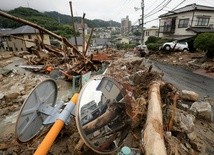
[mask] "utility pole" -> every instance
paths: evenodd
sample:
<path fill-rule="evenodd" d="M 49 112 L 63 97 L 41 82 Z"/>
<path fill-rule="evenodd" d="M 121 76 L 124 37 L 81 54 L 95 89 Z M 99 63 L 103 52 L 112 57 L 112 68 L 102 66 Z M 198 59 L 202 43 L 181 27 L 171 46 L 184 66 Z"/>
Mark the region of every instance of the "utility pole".
<path fill-rule="evenodd" d="M 142 0 L 141 4 L 142 12 L 142 19 L 141 17 L 142 23 L 142 29 L 141 30 L 142 34 L 141 38 L 142 36 L 141 40 L 141 44 L 144 44 L 144 0 Z"/>

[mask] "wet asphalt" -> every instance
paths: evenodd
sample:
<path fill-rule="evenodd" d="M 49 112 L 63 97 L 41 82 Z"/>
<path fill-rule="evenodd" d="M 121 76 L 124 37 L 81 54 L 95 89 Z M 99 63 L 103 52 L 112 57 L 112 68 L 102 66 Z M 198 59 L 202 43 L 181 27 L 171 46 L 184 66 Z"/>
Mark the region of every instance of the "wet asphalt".
<path fill-rule="evenodd" d="M 213 99 L 214 99 L 214 78 L 210 78 L 205 76 L 194 73 L 186 69 L 179 66 L 171 65 L 158 62 L 153 62 L 153 64 L 158 70 L 163 72 L 164 74 L 164 78 L 163 76 L 164 81 L 171 83 L 177 87 L 178 89 L 182 90 L 182 89 L 195 91 L 195 92 L 199 94 L 201 98 L 205 97 L 209 97 Z"/>

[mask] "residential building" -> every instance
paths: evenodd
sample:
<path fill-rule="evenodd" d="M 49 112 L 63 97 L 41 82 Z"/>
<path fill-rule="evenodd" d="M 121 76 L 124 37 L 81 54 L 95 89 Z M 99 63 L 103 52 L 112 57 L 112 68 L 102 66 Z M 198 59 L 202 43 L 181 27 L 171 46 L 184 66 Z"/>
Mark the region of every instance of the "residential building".
<path fill-rule="evenodd" d="M 116 44 L 129 44 L 130 43 L 130 39 L 127 37 L 122 37 L 120 36 L 116 38 L 113 40 Z"/>
<path fill-rule="evenodd" d="M 82 30 L 82 24 L 80 23 L 76 23 L 74 24 L 75 26 L 75 31 L 80 33 L 81 35 L 83 31 Z M 90 33 L 90 29 L 86 23 L 84 25 L 84 31 L 85 35 L 89 35 Z"/>
<path fill-rule="evenodd" d="M 150 27 L 152 28 L 148 28 L 144 29 L 144 43 L 147 41 L 150 36 L 153 36 L 158 37 L 158 34 L 159 28 L 155 26 Z"/>
<path fill-rule="evenodd" d="M 39 31 L 31 26 L 25 25 L 12 30 L 6 31 L 1 31 L 2 35 L 2 39 L 4 43 L 4 49 L 10 51 L 25 51 L 29 48 L 33 46 L 35 46 L 35 41 L 38 40 L 43 40 L 43 43 L 49 45 L 50 45 L 50 39 L 48 34 L 44 34 L 40 35 Z"/>
<path fill-rule="evenodd" d="M 81 51 L 82 53 L 83 49 L 83 39 L 80 35 L 79 37 L 76 37 L 77 41 L 77 47 L 78 51 Z M 72 36 L 69 40 L 70 43 L 75 46 L 75 38 L 73 37 Z M 85 43 L 85 49 L 87 45 L 86 39 L 85 41 L 84 45 Z"/>
<path fill-rule="evenodd" d="M 101 27 L 99 28 L 94 28 L 93 36 L 95 36 L 97 38 L 111 38 L 111 27 Z"/>
<path fill-rule="evenodd" d="M 117 100 L 115 101 L 119 102 L 123 97 L 122 92 L 121 93 L 122 88 L 120 88 L 120 86 L 113 82 L 113 81 L 106 77 L 103 77 L 100 83 L 96 89 L 97 91 L 101 91 L 102 93 L 102 99 L 104 104 L 104 101 L 110 100 L 110 102 Z"/>
<path fill-rule="evenodd" d="M 12 30 L 13 29 L 0 29 L 0 51 L 6 51 L 6 50 L 8 46 L 7 45 L 6 38 L 4 37 L 4 33 L 5 34 Z"/>
<path fill-rule="evenodd" d="M 126 18 L 121 19 L 121 34 L 126 35 L 124 34 L 128 34 L 131 30 L 131 21 L 130 21 L 128 16 L 126 16 Z"/>
<path fill-rule="evenodd" d="M 199 33 L 208 32 L 214 32 L 213 26 L 214 22 L 214 7 L 199 5 L 198 5 L 194 3 L 175 10 L 169 12 L 160 16 L 160 20 L 159 25 L 160 25 L 159 30 L 159 37 L 167 38 L 172 39 L 178 40 L 182 40 L 193 37 Z"/>
<path fill-rule="evenodd" d="M 99 46 L 103 48 L 106 47 L 110 46 L 111 44 L 109 40 L 110 39 L 98 38 L 92 38 L 92 47 L 98 47 Z"/>

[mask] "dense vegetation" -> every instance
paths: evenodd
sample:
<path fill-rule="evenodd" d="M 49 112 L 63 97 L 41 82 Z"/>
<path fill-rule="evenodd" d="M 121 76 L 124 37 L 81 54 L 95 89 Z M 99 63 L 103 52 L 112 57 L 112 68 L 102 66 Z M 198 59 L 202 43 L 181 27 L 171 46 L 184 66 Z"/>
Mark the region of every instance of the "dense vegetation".
<path fill-rule="evenodd" d="M 117 27 L 120 26 L 120 23 L 113 21 L 105 21 L 96 19 L 94 20 L 90 20 L 86 18 L 85 19 L 85 23 L 90 27 L 94 26 L 95 27 L 104 27 L 113 26 Z M 44 14 L 54 19 L 59 21 L 61 23 L 66 24 L 70 24 L 71 22 L 71 16 L 58 13 L 59 12 L 52 11 L 50 12 L 44 12 Z M 74 21 L 80 23 L 81 23 L 81 17 L 74 17 Z"/>
<path fill-rule="evenodd" d="M 31 8 L 20 7 L 6 12 L 17 17 L 19 17 L 27 20 L 37 24 L 53 32 L 63 36 L 67 38 L 71 37 L 74 33 L 71 27 L 71 16 L 65 15 L 63 15 L 57 12 L 48 12 L 42 13 L 36 10 Z M 11 20 L 1 17 L 0 18 L 0 28 L 16 28 L 23 25 L 23 24 L 15 22 Z M 100 20 L 96 20 L 90 21 L 92 20 L 85 19 L 85 24 L 86 22 L 90 28 L 94 23 L 95 28 L 96 27 L 106 27 L 110 25 L 110 22 L 108 22 Z M 81 23 L 81 17 L 75 17 L 74 21 L 77 22 Z M 112 22 L 111 21 L 112 26 L 114 24 L 118 25 L 120 23 Z"/>
<path fill-rule="evenodd" d="M 209 58 L 214 58 L 214 33 L 201 33 L 203 34 L 199 34 L 196 38 L 194 42 L 195 49 L 196 48 L 202 50 L 206 52 L 206 57 Z"/>
<path fill-rule="evenodd" d="M 165 42 L 167 41 L 167 40 L 157 37 L 153 36 L 151 36 L 147 38 L 149 39 L 144 43 L 146 44 L 148 49 L 154 51 L 158 51 L 160 46 Z"/>

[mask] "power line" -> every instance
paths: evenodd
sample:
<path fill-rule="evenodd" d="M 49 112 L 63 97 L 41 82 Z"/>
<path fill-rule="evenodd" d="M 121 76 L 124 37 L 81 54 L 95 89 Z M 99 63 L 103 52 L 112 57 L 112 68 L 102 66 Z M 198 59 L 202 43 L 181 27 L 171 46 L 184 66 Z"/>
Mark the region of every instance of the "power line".
<path fill-rule="evenodd" d="M 151 20 L 150 20 L 144 23 L 147 24 L 148 23 L 156 20 L 160 18 L 156 18 Z"/>
<path fill-rule="evenodd" d="M 114 16 L 118 15 L 117 16 L 121 14 L 126 6 L 131 2 L 133 1 L 131 0 L 126 0 L 120 8 L 120 10 L 119 8 L 116 12 L 115 10 L 112 15 Z"/>
<path fill-rule="evenodd" d="M 159 5 L 158 3 L 158 6 L 157 6 L 148 13 L 145 15 L 149 15 L 150 14 L 163 4 L 166 0 L 162 1 Z"/>
<path fill-rule="evenodd" d="M 186 1 L 187 0 L 184 0 L 175 7 L 170 11 L 176 10 L 175 9 Z"/>
<path fill-rule="evenodd" d="M 155 12 L 149 15 L 145 16 L 145 18 L 147 18 L 159 12 L 165 8 L 172 0 L 168 0 L 162 7 L 163 8 L 161 8 Z"/>
<path fill-rule="evenodd" d="M 158 0 L 152 0 L 154 1 L 150 2 L 152 4 L 148 5 L 147 6 L 145 9 L 145 11 L 147 11 L 156 3 L 154 2 Z"/>

